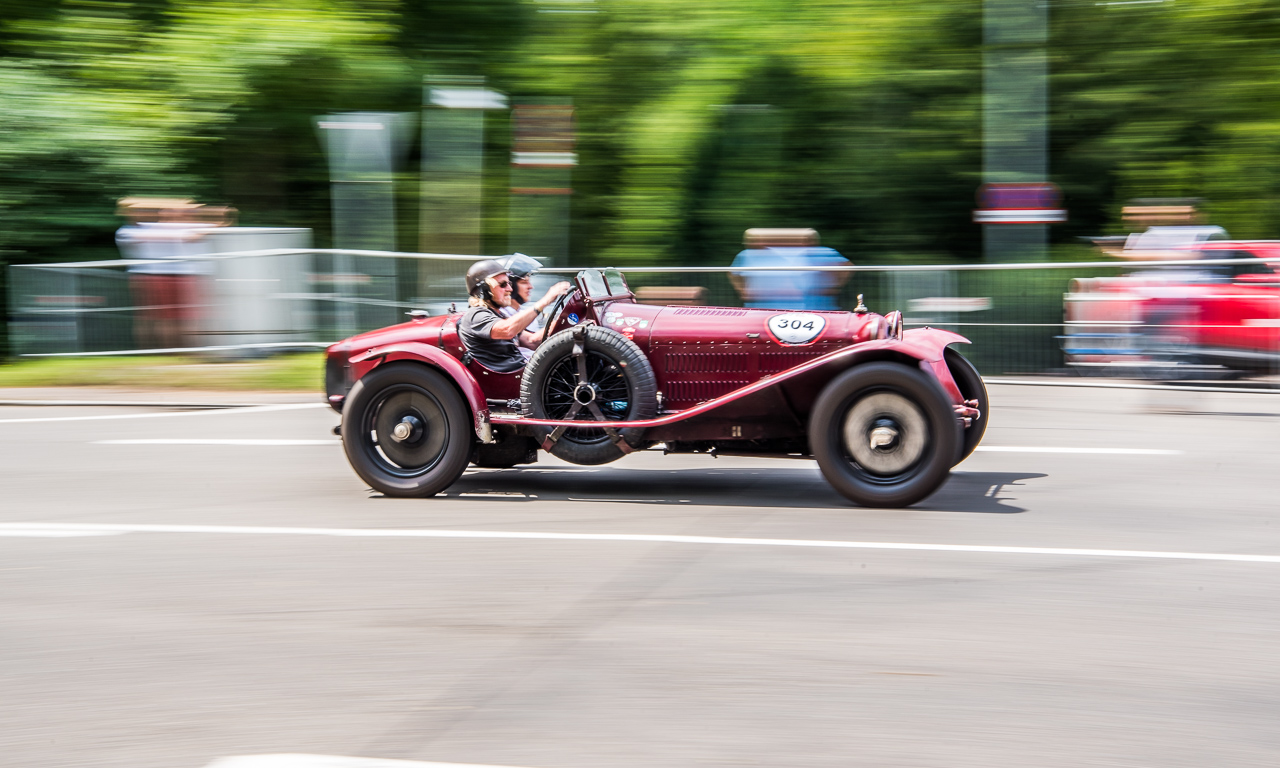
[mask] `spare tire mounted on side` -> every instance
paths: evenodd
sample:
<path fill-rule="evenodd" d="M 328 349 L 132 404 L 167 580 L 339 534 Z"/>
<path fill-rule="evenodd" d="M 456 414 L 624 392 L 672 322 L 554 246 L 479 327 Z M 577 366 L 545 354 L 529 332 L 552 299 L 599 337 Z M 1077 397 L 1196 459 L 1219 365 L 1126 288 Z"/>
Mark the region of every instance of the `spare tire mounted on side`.
<path fill-rule="evenodd" d="M 656 378 L 648 360 L 637 345 L 617 331 L 597 325 L 582 325 L 554 334 L 540 345 L 526 367 L 521 384 L 521 402 L 525 416 L 536 419 L 593 421 L 597 422 L 632 421 L 652 418 L 657 414 Z M 643 429 L 630 428 L 624 429 L 534 427 L 535 439 L 553 455 L 574 464 L 595 465 L 615 461 L 631 449 L 643 447 Z"/>

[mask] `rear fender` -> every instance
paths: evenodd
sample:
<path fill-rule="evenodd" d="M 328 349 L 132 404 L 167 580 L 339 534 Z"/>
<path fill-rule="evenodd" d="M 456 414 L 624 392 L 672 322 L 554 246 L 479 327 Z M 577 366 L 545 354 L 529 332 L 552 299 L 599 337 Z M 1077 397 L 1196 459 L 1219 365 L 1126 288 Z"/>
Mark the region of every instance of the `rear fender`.
<path fill-rule="evenodd" d="M 490 417 L 484 392 L 474 377 L 458 359 L 437 347 L 422 342 L 402 342 L 377 347 L 351 357 L 350 361 L 355 379 L 358 380 L 374 369 L 389 363 L 405 361 L 428 365 L 437 369 L 451 380 L 466 400 L 472 413 L 476 435 L 482 442 L 489 443 L 493 442 Z"/>

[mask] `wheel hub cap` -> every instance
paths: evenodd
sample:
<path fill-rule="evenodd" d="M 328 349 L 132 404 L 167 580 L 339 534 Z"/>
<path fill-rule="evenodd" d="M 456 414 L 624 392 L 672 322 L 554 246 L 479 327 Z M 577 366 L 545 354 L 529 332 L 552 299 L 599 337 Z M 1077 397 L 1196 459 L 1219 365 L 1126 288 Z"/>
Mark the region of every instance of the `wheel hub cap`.
<path fill-rule="evenodd" d="M 896 392 L 876 392 L 859 399 L 847 410 L 842 429 L 844 448 L 849 457 L 866 471 L 876 475 L 890 477 L 906 471 L 916 464 L 925 453 L 929 437 L 926 418 L 920 408 L 909 398 Z"/>
<path fill-rule="evenodd" d="M 889 451 L 893 450 L 896 446 L 898 442 L 900 434 L 896 424 L 881 423 L 872 429 L 869 436 L 869 447 L 874 450 Z M 880 420 L 884 422 L 888 420 Z"/>
<path fill-rule="evenodd" d="M 590 384 L 579 384 L 575 389 L 573 394 L 575 401 L 585 406 L 593 402 L 596 398 L 597 394 L 595 388 Z"/>
<path fill-rule="evenodd" d="M 391 429 L 391 436 L 395 441 L 400 442 L 412 441 L 420 437 L 423 430 L 423 426 L 421 420 L 412 415 L 407 415 Z"/>

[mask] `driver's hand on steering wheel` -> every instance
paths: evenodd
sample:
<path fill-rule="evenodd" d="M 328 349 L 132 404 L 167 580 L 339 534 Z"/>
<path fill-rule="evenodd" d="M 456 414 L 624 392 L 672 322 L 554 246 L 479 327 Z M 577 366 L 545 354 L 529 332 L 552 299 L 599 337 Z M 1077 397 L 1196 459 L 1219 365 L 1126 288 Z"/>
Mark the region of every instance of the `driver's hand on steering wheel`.
<path fill-rule="evenodd" d="M 554 301 L 568 292 L 573 287 L 571 283 L 566 281 L 561 281 L 551 287 L 537 304 L 538 311 L 542 311 Z"/>

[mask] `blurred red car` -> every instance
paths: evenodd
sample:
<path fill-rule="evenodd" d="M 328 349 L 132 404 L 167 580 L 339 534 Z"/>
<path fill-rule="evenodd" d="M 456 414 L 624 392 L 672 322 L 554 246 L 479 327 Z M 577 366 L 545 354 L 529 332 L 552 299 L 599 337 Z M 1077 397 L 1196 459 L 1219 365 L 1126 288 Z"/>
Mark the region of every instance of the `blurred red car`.
<path fill-rule="evenodd" d="M 1167 264 L 1144 267 L 1121 277 L 1072 280 L 1065 301 L 1065 330 L 1063 349 L 1069 364 L 1106 370 L 1131 367 L 1153 378 L 1185 378 L 1204 373 L 1275 373 L 1280 366 L 1280 241 L 1236 241 L 1211 238 L 1222 229 L 1214 227 L 1156 227 L 1141 236 L 1164 247 L 1126 248 L 1124 255 Z"/>

